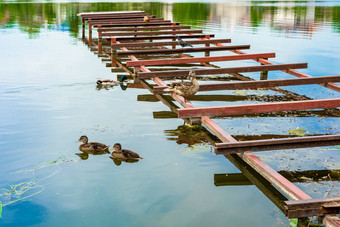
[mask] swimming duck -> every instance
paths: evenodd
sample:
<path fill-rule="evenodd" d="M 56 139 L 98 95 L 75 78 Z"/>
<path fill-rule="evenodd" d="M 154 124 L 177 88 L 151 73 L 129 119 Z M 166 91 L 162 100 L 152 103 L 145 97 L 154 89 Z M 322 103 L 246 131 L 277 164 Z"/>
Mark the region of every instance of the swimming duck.
<path fill-rule="evenodd" d="M 123 160 L 136 160 L 143 159 L 143 158 L 139 156 L 140 155 L 130 150 L 126 149 L 122 149 L 122 147 L 120 143 L 116 143 L 115 145 L 114 143 L 113 149 L 116 150 L 112 152 L 111 155 L 115 158 Z"/>
<path fill-rule="evenodd" d="M 97 85 L 108 86 L 114 86 L 122 84 L 123 82 L 124 81 L 128 79 L 124 74 L 123 76 L 121 76 L 119 81 L 109 80 L 108 79 L 102 80 L 97 80 Z"/>
<path fill-rule="evenodd" d="M 88 142 L 88 137 L 84 135 L 79 138 L 78 142 L 80 142 L 84 143 L 79 146 L 79 150 L 85 152 L 102 152 L 108 150 L 109 146 L 106 145 L 102 143 L 96 142 Z"/>
<path fill-rule="evenodd" d="M 169 92 L 171 92 L 184 97 L 185 98 L 192 95 L 196 94 L 199 89 L 199 84 L 197 80 L 196 79 L 196 75 L 194 71 L 192 70 L 189 72 L 188 79 L 190 79 L 190 82 L 183 81 L 181 82 L 173 82 L 168 88 L 164 89 L 164 91 Z"/>
<path fill-rule="evenodd" d="M 150 17 L 146 16 L 145 15 L 143 19 L 145 23 L 146 22 L 149 22 L 150 21 Z"/>

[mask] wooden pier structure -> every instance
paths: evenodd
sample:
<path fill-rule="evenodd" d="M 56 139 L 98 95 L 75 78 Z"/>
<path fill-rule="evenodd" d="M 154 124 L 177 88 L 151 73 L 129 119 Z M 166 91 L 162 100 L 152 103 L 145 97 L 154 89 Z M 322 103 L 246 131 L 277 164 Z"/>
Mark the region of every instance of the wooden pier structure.
<path fill-rule="evenodd" d="M 147 89 L 166 105 L 179 117 L 191 123 L 201 123 L 222 142 L 215 144 L 215 153 L 224 155 L 228 159 L 258 187 L 262 187 L 254 175 L 236 161 L 241 160 L 252 168 L 259 175 L 269 182 L 270 186 L 278 190 L 290 200 L 281 205 L 288 218 L 300 218 L 314 216 L 322 216 L 324 226 L 340 226 L 340 218 L 333 214 L 339 214 L 340 206 L 340 198 L 313 199 L 281 174 L 273 169 L 252 153 L 267 150 L 288 149 L 306 147 L 340 145 L 340 135 L 325 135 L 239 142 L 225 131 L 209 117 L 219 116 L 279 112 L 283 111 L 323 109 L 340 107 L 340 98 L 314 100 L 302 98 L 301 100 L 255 104 L 207 107 L 196 107 L 189 101 L 178 95 L 170 93 L 171 100 L 164 90 L 168 85 L 163 79 L 183 78 L 188 76 L 190 69 L 178 70 L 173 67 L 180 65 L 189 67 L 193 64 L 199 64 L 200 68 L 194 68 L 195 74 L 209 80 L 209 75 L 222 74 L 234 77 L 242 81 L 236 81 L 220 83 L 201 84 L 198 92 L 205 91 L 251 89 L 271 89 L 285 93 L 280 87 L 300 85 L 316 84 L 340 92 L 340 86 L 334 83 L 340 82 L 340 75 L 313 77 L 295 70 L 307 68 L 307 63 L 275 64 L 267 59 L 275 57 L 275 53 L 264 53 L 248 54 L 242 50 L 250 49 L 250 45 L 230 45 L 231 39 L 212 39 L 215 34 L 203 34 L 203 30 L 191 30 L 190 26 L 183 26 L 178 22 L 174 22 L 148 14 L 143 11 L 110 11 L 106 12 L 85 12 L 77 14 L 82 18 L 82 31 L 83 39 L 87 42 L 91 49 L 97 53 L 99 57 L 104 57 L 109 67 L 119 67 L 131 75 L 143 87 Z M 211 63 L 215 62 L 238 61 L 241 60 L 252 60 L 260 65 L 221 68 Z M 268 71 L 280 71 L 298 78 L 287 79 L 267 80 Z M 261 72 L 261 81 L 255 81 L 239 73 Z M 176 39 L 177 35 L 194 47 L 181 48 Z M 228 51 L 230 53 L 222 56 L 210 56 L 210 53 L 215 51 L 224 52 Z M 186 53 L 204 53 L 203 57 L 192 57 Z M 146 66 L 156 67 L 154 66 L 172 67 L 170 69 L 164 68 L 157 70 Z M 87 22 L 88 28 L 88 37 L 85 36 L 85 26 Z M 92 36 L 94 28 L 97 32 L 97 37 Z M 173 101 L 179 103 L 183 108 L 178 107 Z M 153 85 L 146 80 L 153 80 Z"/>

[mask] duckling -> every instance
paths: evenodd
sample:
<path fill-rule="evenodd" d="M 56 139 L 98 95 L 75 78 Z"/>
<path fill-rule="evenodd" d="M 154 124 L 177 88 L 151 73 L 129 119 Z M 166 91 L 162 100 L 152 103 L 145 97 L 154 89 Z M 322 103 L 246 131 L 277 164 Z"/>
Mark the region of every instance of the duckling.
<path fill-rule="evenodd" d="M 192 95 L 196 94 L 199 89 L 199 84 L 197 80 L 196 79 L 196 75 L 194 71 L 192 70 L 189 72 L 188 79 L 190 79 L 190 82 L 184 82 L 186 81 L 178 82 L 173 82 L 168 88 L 164 89 L 164 91 L 169 92 L 171 92 L 184 97 L 185 98 Z"/>
<path fill-rule="evenodd" d="M 123 76 L 121 76 L 119 81 L 109 80 L 108 79 L 102 80 L 97 80 L 97 85 L 108 86 L 114 86 L 124 83 L 122 82 L 128 79 L 124 74 Z"/>
<path fill-rule="evenodd" d="M 116 143 L 115 145 L 114 143 L 113 149 L 116 150 L 112 152 L 111 155 L 115 158 L 123 160 L 136 160 L 143 159 L 143 158 L 139 156 L 140 155 L 130 150 L 124 149 L 122 149 L 122 147 L 120 143 Z"/>
<path fill-rule="evenodd" d="M 84 143 L 80 145 L 79 148 L 80 151 L 89 152 L 102 152 L 108 150 L 109 146 L 106 145 L 102 143 L 94 142 L 88 142 L 88 137 L 84 135 L 82 136 L 81 136 L 77 142 L 81 142 Z"/>
<path fill-rule="evenodd" d="M 150 17 L 146 16 L 145 15 L 143 19 L 145 23 L 146 22 L 149 22 L 150 21 Z"/>

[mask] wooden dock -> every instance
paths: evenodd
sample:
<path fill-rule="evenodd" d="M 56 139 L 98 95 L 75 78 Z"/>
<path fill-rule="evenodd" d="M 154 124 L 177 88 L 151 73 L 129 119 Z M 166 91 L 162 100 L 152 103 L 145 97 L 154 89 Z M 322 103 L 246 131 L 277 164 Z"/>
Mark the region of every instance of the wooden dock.
<path fill-rule="evenodd" d="M 190 70 L 167 70 L 161 69 L 152 71 L 146 66 L 170 66 L 190 64 L 198 64 L 204 68 L 194 69 L 197 75 L 207 76 L 217 74 L 228 74 L 244 81 L 209 84 L 201 84 L 198 92 L 205 91 L 250 89 L 270 89 L 284 91 L 277 87 L 316 84 L 340 92 L 340 86 L 333 83 L 340 82 L 340 75 L 333 76 L 313 77 L 295 70 L 307 67 L 307 63 L 274 64 L 267 59 L 275 57 L 275 53 L 264 53 L 248 54 L 242 50 L 250 49 L 250 45 L 230 45 L 231 39 L 212 39 L 215 34 L 203 34 L 203 30 L 190 30 L 190 26 L 181 26 L 179 22 L 174 22 L 148 14 L 142 11 L 115 11 L 111 12 L 103 12 L 79 13 L 83 24 L 83 38 L 93 50 L 97 52 L 99 56 L 108 58 L 108 65 L 112 67 L 118 66 L 135 78 L 158 99 L 166 105 L 179 117 L 193 123 L 201 123 L 216 136 L 220 139 L 221 143 L 217 143 L 215 147 L 216 154 L 222 154 L 227 158 L 261 189 L 261 183 L 237 163 L 239 158 L 246 163 L 274 187 L 291 200 L 282 205 L 288 218 L 296 217 L 323 216 L 324 226 L 340 226 L 340 218 L 328 214 L 338 214 L 340 209 L 340 198 L 313 199 L 290 181 L 270 167 L 250 151 L 257 151 L 322 146 L 340 144 L 340 135 L 329 135 L 239 142 L 225 131 L 209 117 L 245 114 L 265 113 L 281 111 L 323 109 L 340 107 L 340 99 L 298 100 L 283 102 L 231 106 L 203 107 L 198 108 L 181 96 L 170 93 L 171 99 L 165 94 L 164 90 L 168 85 L 162 78 L 178 78 L 187 77 Z M 215 66 L 211 62 L 238 61 L 241 60 L 251 60 L 260 64 L 238 67 L 222 68 Z M 283 72 L 296 77 L 292 79 L 266 80 L 268 71 L 274 70 Z M 262 81 L 251 81 L 239 73 L 261 72 Z M 176 40 L 176 34 L 194 47 L 181 48 Z M 209 55 L 213 51 L 230 52 L 226 55 L 215 57 Z M 203 57 L 193 57 L 184 53 L 204 53 Z M 85 38 L 85 26 L 87 22 L 88 28 L 88 39 Z M 146 80 L 152 80 L 157 85 L 152 85 Z M 155 54 L 157 58 L 145 59 Z M 94 28 L 97 32 L 97 36 L 93 37 Z M 183 108 L 178 107 L 173 100 L 180 104 Z M 148 17 L 149 21 L 144 21 L 144 17 Z M 144 60 L 139 60 L 136 56 L 140 56 Z M 172 57 L 159 57 L 168 55 Z"/>

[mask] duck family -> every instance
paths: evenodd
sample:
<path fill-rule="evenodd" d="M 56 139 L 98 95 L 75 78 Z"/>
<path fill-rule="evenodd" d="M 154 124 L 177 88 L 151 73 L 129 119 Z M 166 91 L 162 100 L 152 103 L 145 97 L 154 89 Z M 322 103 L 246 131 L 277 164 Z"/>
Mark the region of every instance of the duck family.
<path fill-rule="evenodd" d="M 110 153 L 109 150 L 109 146 L 99 142 L 89 142 L 88 136 L 85 135 L 81 136 L 77 142 L 82 142 L 78 149 L 84 153 L 78 154 L 77 153 L 78 156 L 85 160 L 88 158 L 88 154 L 90 153 L 95 155 L 100 154 Z M 111 153 L 113 159 L 117 159 L 121 161 L 130 162 L 135 162 L 143 158 L 139 156 L 139 154 L 131 150 L 126 149 L 122 149 L 122 145 L 120 143 L 116 143 L 111 149 L 115 150 Z"/>

